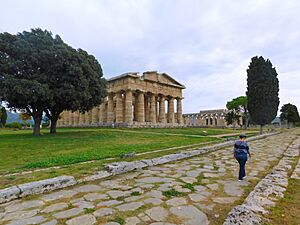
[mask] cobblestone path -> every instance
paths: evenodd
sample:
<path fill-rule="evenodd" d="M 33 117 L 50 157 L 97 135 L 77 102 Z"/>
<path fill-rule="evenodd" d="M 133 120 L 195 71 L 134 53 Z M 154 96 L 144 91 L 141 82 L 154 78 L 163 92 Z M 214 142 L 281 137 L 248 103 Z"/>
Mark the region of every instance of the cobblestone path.
<path fill-rule="evenodd" d="M 222 224 L 227 214 L 232 207 L 242 202 L 246 196 L 260 179 L 270 172 L 271 167 L 277 163 L 288 146 L 296 136 L 290 132 L 251 142 L 250 147 L 253 156 L 247 164 L 247 181 L 237 182 L 238 165 L 232 155 L 232 148 L 225 148 L 209 154 L 195 157 L 189 159 L 115 176 L 110 179 L 86 183 L 62 190 L 15 201 L 0 205 L 0 224 L 45 224 L 49 225 L 62 224 L 77 224 L 81 225 L 98 224 L 116 225 L 120 224 L 133 225 L 149 224 L 158 225 L 184 224 L 189 225 L 214 224 Z"/>

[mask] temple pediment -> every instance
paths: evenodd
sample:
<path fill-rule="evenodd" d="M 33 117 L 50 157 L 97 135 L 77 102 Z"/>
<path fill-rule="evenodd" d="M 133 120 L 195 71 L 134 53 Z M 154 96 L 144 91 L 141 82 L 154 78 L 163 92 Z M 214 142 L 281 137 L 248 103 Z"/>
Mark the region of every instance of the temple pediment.
<path fill-rule="evenodd" d="M 159 73 L 156 71 L 147 71 L 149 72 L 144 72 L 141 78 L 145 80 L 148 80 L 159 83 L 174 86 L 176 86 L 180 88 L 185 89 L 185 86 L 181 84 L 170 76 L 168 74 L 164 73 Z"/>
<path fill-rule="evenodd" d="M 156 83 L 168 86 L 171 86 L 182 89 L 185 89 L 185 86 L 180 83 L 174 79 L 169 75 L 165 73 L 159 73 L 156 71 L 148 71 L 146 72 L 145 72 L 141 75 L 140 76 L 138 72 L 130 72 L 108 79 L 109 84 L 110 83 L 122 80 L 131 79 L 144 81 L 148 81 L 152 83 Z"/>

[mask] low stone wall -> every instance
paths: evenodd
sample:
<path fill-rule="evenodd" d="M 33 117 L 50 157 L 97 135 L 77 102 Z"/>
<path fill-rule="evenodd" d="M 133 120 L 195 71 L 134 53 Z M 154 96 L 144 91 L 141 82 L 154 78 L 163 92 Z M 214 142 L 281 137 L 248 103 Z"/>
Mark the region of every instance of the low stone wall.
<path fill-rule="evenodd" d="M 74 185 L 78 183 L 96 180 L 106 178 L 118 174 L 124 173 L 138 169 L 162 164 L 195 156 L 216 150 L 233 145 L 234 141 L 229 141 L 217 144 L 204 148 L 198 150 L 188 151 L 180 153 L 172 154 L 156 158 L 136 161 L 132 162 L 123 162 L 113 163 L 105 166 L 106 171 L 99 171 L 95 174 L 84 178 L 77 181 L 73 176 L 61 176 L 53 178 L 29 183 L 23 184 L 0 190 L 0 204 L 11 201 L 11 200 L 27 196 L 29 195 L 38 194 L 50 191 L 55 190 Z M 248 141 L 251 141 L 267 137 L 279 133 L 270 133 L 262 135 L 248 138 Z"/>
<path fill-rule="evenodd" d="M 284 153 L 282 158 L 279 162 L 278 165 L 273 168 L 272 172 L 259 182 L 251 193 L 247 197 L 242 205 L 239 205 L 233 208 L 228 215 L 228 216 L 223 225 L 232 225 L 236 224 L 251 225 L 257 225 L 261 223 L 261 215 L 268 213 L 268 208 L 271 206 L 275 206 L 275 201 L 284 196 L 284 193 L 288 184 L 289 173 L 290 173 L 292 169 L 292 165 L 295 161 L 299 154 L 300 142 L 300 138 L 297 138 L 288 148 Z"/>
<path fill-rule="evenodd" d="M 172 154 L 156 158 L 146 160 L 142 160 L 130 162 L 118 162 L 106 165 L 105 168 L 107 171 L 113 174 L 118 174 L 123 173 L 134 170 L 166 163 L 188 158 L 209 152 L 226 147 L 233 146 L 234 142 L 235 141 L 229 141 L 221 143 L 215 145 L 204 148 L 202 148 L 198 150 L 188 151 L 180 153 Z M 248 141 L 251 141 L 267 137 L 279 133 L 267 133 L 269 134 L 265 134 L 248 138 Z"/>
<path fill-rule="evenodd" d="M 67 187 L 76 184 L 77 182 L 73 176 L 61 176 L 53 178 L 39 181 L 28 183 L 23 184 L 0 190 L 0 204 L 3 203 L 22 197 L 23 197 L 34 194 L 38 194 L 49 191 L 55 190 L 57 189 Z"/>

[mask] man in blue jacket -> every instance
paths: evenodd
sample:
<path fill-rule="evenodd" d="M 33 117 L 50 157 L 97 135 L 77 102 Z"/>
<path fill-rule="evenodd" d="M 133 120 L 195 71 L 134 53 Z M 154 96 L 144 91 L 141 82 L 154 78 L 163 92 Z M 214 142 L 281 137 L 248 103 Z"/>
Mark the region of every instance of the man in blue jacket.
<path fill-rule="evenodd" d="M 241 134 L 239 137 L 240 139 L 235 142 L 234 147 L 234 156 L 238 162 L 240 167 L 239 169 L 239 173 L 238 180 L 241 181 L 246 178 L 245 167 L 246 161 L 248 160 L 248 156 L 251 157 L 248 144 L 246 141 L 246 136 L 245 134 Z"/>

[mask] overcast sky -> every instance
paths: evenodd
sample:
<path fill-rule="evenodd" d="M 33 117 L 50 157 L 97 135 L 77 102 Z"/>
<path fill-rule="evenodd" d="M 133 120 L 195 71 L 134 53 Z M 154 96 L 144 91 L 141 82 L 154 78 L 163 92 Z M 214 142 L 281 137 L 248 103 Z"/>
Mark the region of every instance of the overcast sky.
<path fill-rule="evenodd" d="M 279 74 L 280 94 L 280 105 L 287 103 L 296 104 L 300 109 L 300 15 L 300 1 L 294 0 L 251 0 L 247 1 L 223 0 L 215 1 L 189 0 L 52 0 L 0 0 L 0 32 L 16 33 L 38 27 L 49 30 L 54 34 L 59 34 L 65 42 L 76 48 L 83 48 L 96 57 L 102 66 L 106 79 L 127 72 L 141 72 L 151 70 L 168 73 L 179 82 L 185 85 L 183 107 L 185 113 L 199 112 L 199 110 L 225 108 L 226 102 L 240 95 L 245 95 L 246 87 L 246 70 L 252 57 L 258 55 L 270 59 Z"/>

